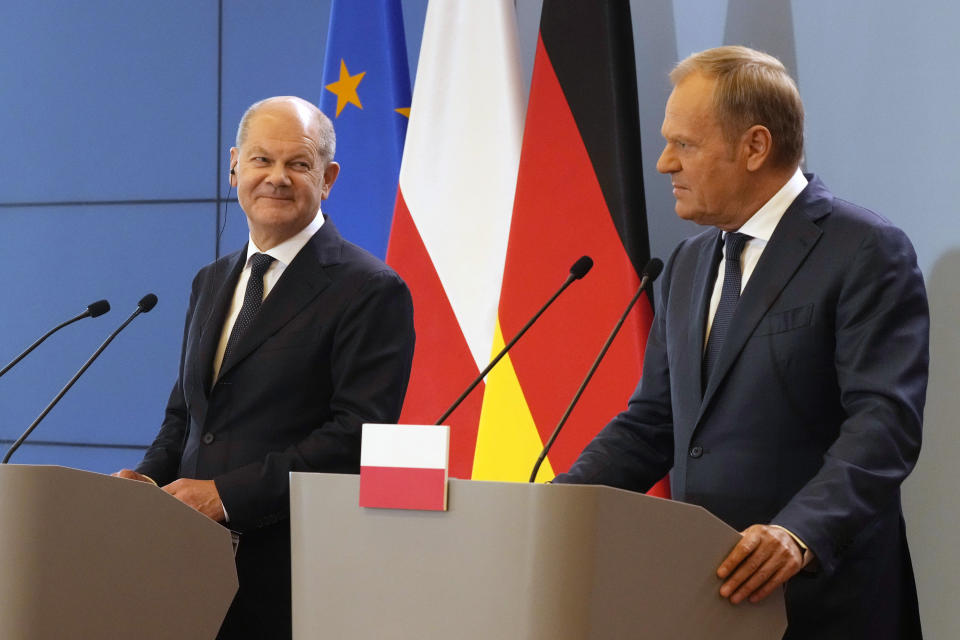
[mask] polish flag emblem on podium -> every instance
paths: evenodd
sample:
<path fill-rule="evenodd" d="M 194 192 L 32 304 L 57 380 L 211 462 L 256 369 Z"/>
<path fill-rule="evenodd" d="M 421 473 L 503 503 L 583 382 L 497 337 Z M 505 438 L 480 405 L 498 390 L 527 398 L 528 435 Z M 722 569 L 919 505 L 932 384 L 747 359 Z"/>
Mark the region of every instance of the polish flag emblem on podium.
<path fill-rule="evenodd" d="M 445 425 L 419 425 L 363 424 L 362 431 L 359 505 L 363 507 L 444 511 L 447 507 L 447 492 L 449 441 L 449 427 Z"/>

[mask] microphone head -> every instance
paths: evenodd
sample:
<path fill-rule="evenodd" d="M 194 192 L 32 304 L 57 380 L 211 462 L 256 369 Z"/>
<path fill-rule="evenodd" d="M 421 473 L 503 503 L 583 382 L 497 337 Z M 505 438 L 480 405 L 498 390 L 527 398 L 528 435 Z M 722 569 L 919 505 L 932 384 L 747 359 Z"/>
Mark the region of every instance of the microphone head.
<path fill-rule="evenodd" d="M 99 300 L 87 306 L 87 311 L 90 317 L 97 317 L 106 313 L 111 309 L 109 302 L 106 300 Z"/>
<path fill-rule="evenodd" d="M 573 264 L 570 269 L 570 274 L 575 279 L 581 279 L 588 273 L 593 266 L 594 262 L 589 256 L 584 255 Z"/>
<path fill-rule="evenodd" d="M 653 282 L 660 274 L 664 266 L 663 262 L 658 258 L 651 258 L 643 269 L 642 275 L 648 278 L 648 284 Z"/>
<path fill-rule="evenodd" d="M 138 303 L 138 308 L 142 313 L 146 313 L 153 309 L 156 304 L 157 304 L 158 300 L 157 296 L 153 293 L 149 293 L 142 298 Z"/>

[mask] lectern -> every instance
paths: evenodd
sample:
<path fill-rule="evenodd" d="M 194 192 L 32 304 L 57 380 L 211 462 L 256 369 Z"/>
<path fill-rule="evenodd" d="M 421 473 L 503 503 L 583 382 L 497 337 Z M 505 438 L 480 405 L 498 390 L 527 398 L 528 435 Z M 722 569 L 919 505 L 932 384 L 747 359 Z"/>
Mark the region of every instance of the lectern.
<path fill-rule="evenodd" d="M 22 640 L 192 639 L 211 640 L 215 637 L 238 585 L 229 531 L 150 484 L 66 468 L 49 466 L 1 465 L 0 470 L 0 638 Z"/>
<path fill-rule="evenodd" d="M 361 509 L 357 504 L 358 476 L 296 473 L 291 475 L 291 514 L 294 638 L 406 640 L 657 640 L 703 639 L 772 640 L 781 638 L 786 628 L 783 594 L 778 592 L 761 603 L 734 606 L 720 597 L 715 569 L 740 537 L 737 532 L 700 507 L 601 486 L 553 485 L 450 480 L 448 512 Z"/>

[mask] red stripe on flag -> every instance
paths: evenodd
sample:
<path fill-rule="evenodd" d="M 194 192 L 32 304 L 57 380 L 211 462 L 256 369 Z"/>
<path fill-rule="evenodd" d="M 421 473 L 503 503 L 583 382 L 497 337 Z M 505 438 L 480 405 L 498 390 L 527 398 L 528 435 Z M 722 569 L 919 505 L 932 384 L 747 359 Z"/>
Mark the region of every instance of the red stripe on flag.
<path fill-rule="evenodd" d="M 557 280 L 582 253 L 593 256 L 596 267 L 582 282 L 573 285 L 511 354 L 523 392 L 542 438 L 546 440 L 639 282 L 638 278 L 614 225 L 590 159 L 541 39 L 537 49 L 521 157 L 516 199 L 499 310 L 504 335 L 512 335 L 529 316 L 532 301 L 548 297 Z M 590 439 L 626 403 L 640 375 L 645 344 L 652 314 L 646 300 L 640 302 L 628 319 L 550 453 L 553 470 L 566 471 Z"/>
<path fill-rule="evenodd" d="M 407 284 L 413 297 L 416 344 L 411 375 L 400 420 L 403 424 L 433 424 L 479 372 L 433 264 L 406 205 L 402 192 L 398 190 L 393 223 L 387 254 L 387 263 L 395 269 Z M 450 441 L 450 477 L 471 478 L 484 386 L 482 382 L 446 421 L 451 428 Z"/>
<path fill-rule="evenodd" d="M 434 469 L 365 466 L 361 467 L 359 503 L 361 507 L 404 509 L 435 510 L 441 511 L 446 509 L 446 474 L 444 469 Z"/>

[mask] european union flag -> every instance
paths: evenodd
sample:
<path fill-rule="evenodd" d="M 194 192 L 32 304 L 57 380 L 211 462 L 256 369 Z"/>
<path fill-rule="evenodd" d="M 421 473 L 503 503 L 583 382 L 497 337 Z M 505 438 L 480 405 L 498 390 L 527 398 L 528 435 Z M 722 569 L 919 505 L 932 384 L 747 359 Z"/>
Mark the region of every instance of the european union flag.
<path fill-rule="evenodd" d="M 411 98 L 409 73 L 400 0 L 334 0 L 332 5 L 323 76 L 323 89 L 320 107 L 334 122 L 337 138 L 336 160 L 341 164 L 341 171 L 323 211 L 332 216 L 343 235 L 381 258 L 385 257 L 398 186 L 398 180 Z"/>

